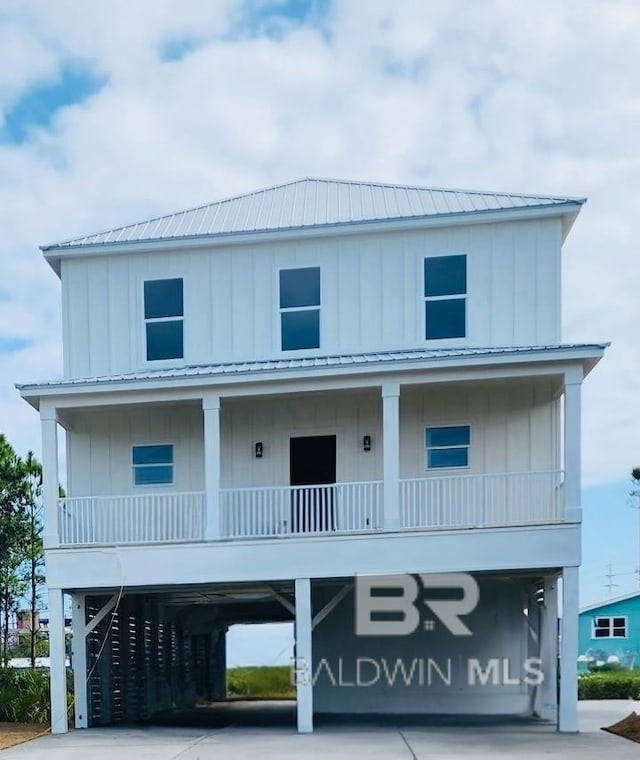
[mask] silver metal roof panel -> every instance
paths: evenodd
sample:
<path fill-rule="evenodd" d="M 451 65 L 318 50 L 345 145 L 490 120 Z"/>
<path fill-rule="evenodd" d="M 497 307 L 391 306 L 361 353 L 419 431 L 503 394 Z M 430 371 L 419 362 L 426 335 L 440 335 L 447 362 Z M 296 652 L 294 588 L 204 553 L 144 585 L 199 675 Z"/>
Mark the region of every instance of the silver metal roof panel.
<path fill-rule="evenodd" d="M 42 247 L 44 251 L 62 250 L 66 248 L 144 241 L 166 240 L 239 233 L 296 229 L 437 216 L 534 207 L 549 207 L 567 204 L 583 204 L 584 198 L 485 192 L 313 178 L 306 178 L 221 200 L 191 209 L 89 235 L 77 237 Z"/>

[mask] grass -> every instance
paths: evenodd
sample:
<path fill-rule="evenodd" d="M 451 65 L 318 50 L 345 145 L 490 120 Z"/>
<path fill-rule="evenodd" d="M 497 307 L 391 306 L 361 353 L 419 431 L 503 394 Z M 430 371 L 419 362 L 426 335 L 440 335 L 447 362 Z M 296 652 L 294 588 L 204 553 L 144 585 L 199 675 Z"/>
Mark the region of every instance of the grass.
<path fill-rule="evenodd" d="M 249 667 L 236 667 L 227 669 L 227 698 L 270 699 L 294 699 L 296 694 L 295 688 L 291 683 L 289 666 L 253 666 Z"/>

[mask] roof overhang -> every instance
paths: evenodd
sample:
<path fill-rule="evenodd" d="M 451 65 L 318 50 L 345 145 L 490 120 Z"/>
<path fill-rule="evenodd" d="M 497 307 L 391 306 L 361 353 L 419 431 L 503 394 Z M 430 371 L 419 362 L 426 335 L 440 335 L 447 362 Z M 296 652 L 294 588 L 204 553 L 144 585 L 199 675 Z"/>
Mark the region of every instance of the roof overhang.
<path fill-rule="evenodd" d="M 71 397 L 88 399 L 107 394 L 136 394 L 158 391 L 173 393 L 180 391 L 199 392 L 204 389 L 228 396 L 255 395 L 260 392 L 270 393 L 269 383 L 283 389 L 310 381 L 309 389 L 322 390 L 331 381 L 335 387 L 367 387 L 393 378 L 403 382 L 442 382 L 480 378 L 479 371 L 484 369 L 486 378 L 508 375 L 526 377 L 544 372 L 560 374 L 570 368 L 580 372 L 580 380 L 589 373 L 602 357 L 608 344 L 583 344 L 551 347 L 527 347 L 507 349 L 472 349 L 428 355 L 418 349 L 396 352 L 302 359 L 293 364 L 284 360 L 186 367 L 98 378 L 67 379 L 43 384 L 25 384 L 16 386 L 25 400 L 38 410 L 42 401 L 62 400 Z M 475 375 L 465 378 L 464 371 L 473 370 Z"/>
<path fill-rule="evenodd" d="M 136 253 L 169 251 L 249 244 L 259 242 L 274 242 L 306 238 L 313 238 L 385 232 L 418 230 L 437 227 L 525 220 L 558 217 L 562 220 L 562 241 L 566 238 L 585 200 L 581 199 L 571 199 L 564 203 L 557 203 L 546 206 L 533 206 L 502 209 L 469 211 L 381 220 L 372 220 L 280 229 L 271 229 L 189 236 L 181 236 L 121 242 L 41 246 L 44 257 L 56 273 L 60 277 L 62 260 L 106 255 L 124 255 Z"/>

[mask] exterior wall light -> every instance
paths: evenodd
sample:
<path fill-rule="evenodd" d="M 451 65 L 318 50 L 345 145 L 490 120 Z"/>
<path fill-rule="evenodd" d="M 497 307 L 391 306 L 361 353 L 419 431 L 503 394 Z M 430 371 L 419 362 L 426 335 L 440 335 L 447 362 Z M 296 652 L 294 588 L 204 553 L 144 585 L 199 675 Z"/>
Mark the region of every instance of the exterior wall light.
<path fill-rule="evenodd" d="M 363 450 L 366 452 L 371 451 L 372 440 L 370 435 L 365 435 L 363 438 Z"/>
<path fill-rule="evenodd" d="M 262 458 L 263 456 L 263 443 L 261 442 L 256 442 L 255 445 L 255 457 L 258 458 Z"/>

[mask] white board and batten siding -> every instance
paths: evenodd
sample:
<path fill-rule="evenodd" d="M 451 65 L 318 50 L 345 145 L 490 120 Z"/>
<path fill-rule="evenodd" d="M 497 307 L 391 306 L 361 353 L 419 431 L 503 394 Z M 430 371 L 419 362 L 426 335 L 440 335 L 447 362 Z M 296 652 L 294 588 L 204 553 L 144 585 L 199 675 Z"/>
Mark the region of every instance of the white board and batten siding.
<path fill-rule="evenodd" d="M 460 386 L 456 389 L 404 387 L 401 403 L 401 478 L 441 477 L 451 475 L 555 470 L 559 468 L 557 403 L 553 398 L 553 387 L 547 382 L 527 383 L 523 381 L 492 386 Z M 336 393 L 285 398 L 273 397 L 224 400 L 221 417 L 221 468 L 223 488 L 288 486 L 289 482 L 289 438 L 310 435 L 337 435 L 337 482 L 366 482 L 382 480 L 382 425 L 380 393 L 373 389 L 356 393 Z M 69 496 L 95 496 L 152 492 L 156 493 L 204 491 L 202 411 L 195 403 L 141 408 L 122 408 L 107 411 L 84 411 L 74 416 L 68 437 L 69 455 Z M 471 426 L 470 467 L 463 470 L 425 470 L 425 426 L 467 424 Z M 175 482 L 170 486 L 133 486 L 131 447 L 136 444 L 173 443 Z M 363 451 L 363 436 L 372 436 L 372 451 Z M 256 459 L 254 449 L 256 441 L 263 443 L 263 457 Z"/>
<path fill-rule="evenodd" d="M 204 249 L 72 258 L 62 261 L 65 369 L 66 377 L 87 377 L 123 373 L 160 365 L 146 362 L 143 311 L 143 282 L 148 279 L 184 278 L 185 328 L 185 358 L 178 365 L 274 358 L 281 355 L 278 271 L 282 268 L 321 266 L 321 347 L 313 351 L 284 353 L 288 355 L 323 355 L 422 347 L 551 345 L 560 340 L 560 271 L 561 219 L 550 219 L 470 225 L 428 229 L 249 244 Z M 424 341 L 423 259 L 427 256 L 467 254 L 468 291 L 467 335 L 465 339 Z"/>

